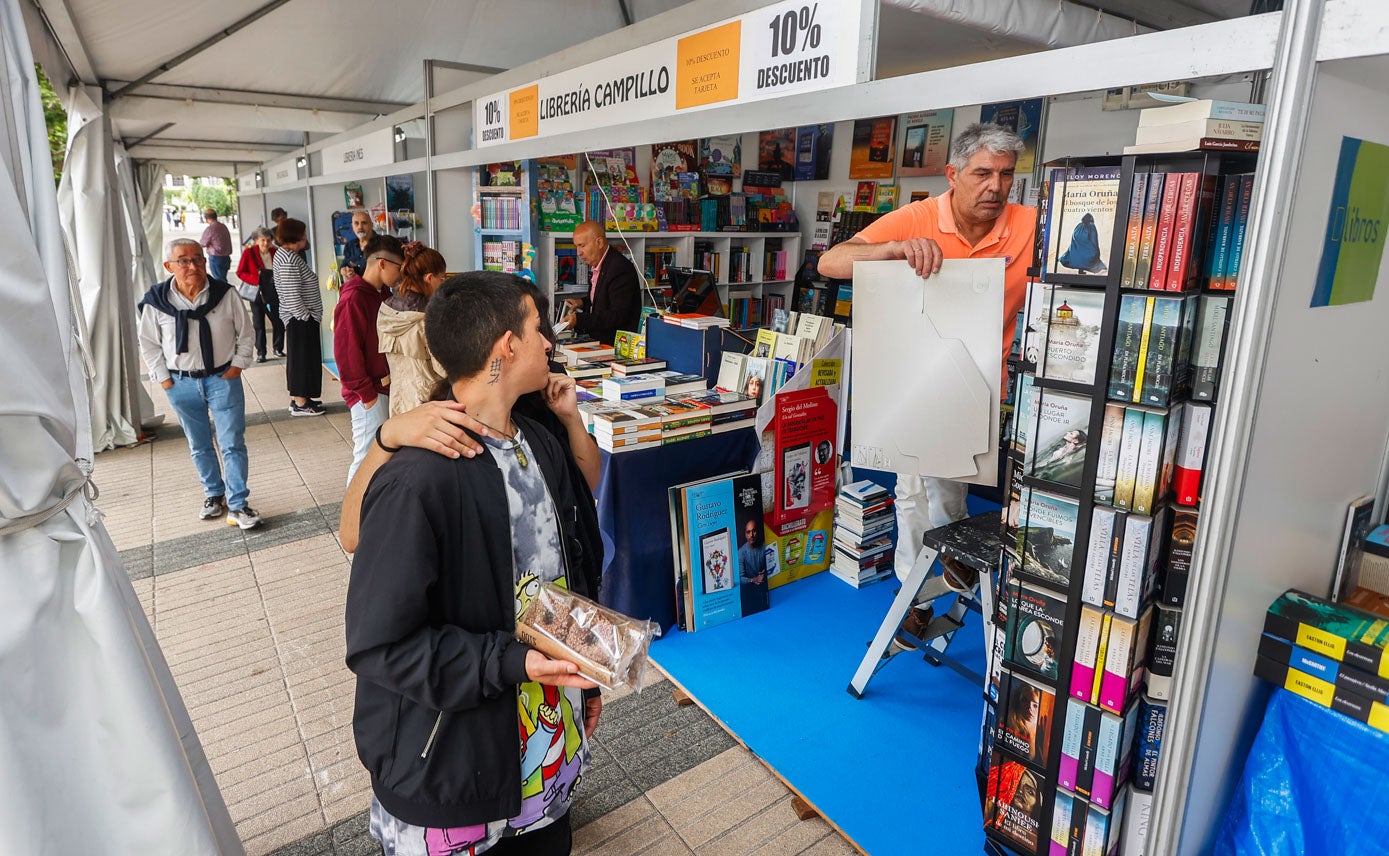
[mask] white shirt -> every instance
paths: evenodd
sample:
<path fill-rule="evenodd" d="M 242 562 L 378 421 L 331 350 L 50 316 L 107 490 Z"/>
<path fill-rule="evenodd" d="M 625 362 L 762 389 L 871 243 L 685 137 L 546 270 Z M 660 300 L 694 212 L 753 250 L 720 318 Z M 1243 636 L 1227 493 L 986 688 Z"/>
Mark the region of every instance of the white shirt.
<path fill-rule="evenodd" d="M 147 306 L 142 306 L 138 326 L 140 351 L 151 379 L 158 384 L 170 378 L 170 370 L 196 371 L 214 368 L 228 362 L 233 366 L 244 369 L 252 365 L 253 333 L 245 305 L 233 288 L 202 321 L 189 319 L 188 324 L 187 353 L 177 354 L 176 326 L 174 317 Z M 190 301 L 175 286 L 170 288 L 170 301 L 177 309 L 192 310 L 207 303 L 209 290 L 206 286 Z M 217 362 L 212 366 L 203 366 L 200 342 L 200 325 L 207 322 L 212 332 L 213 352 Z"/>

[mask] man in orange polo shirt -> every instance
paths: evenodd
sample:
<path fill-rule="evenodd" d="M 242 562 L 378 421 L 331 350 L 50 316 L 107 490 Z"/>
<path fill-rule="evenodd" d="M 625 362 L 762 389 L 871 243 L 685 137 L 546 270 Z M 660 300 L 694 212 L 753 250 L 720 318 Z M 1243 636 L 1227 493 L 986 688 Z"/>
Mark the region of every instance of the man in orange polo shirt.
<path fill-rule="evenodd" d="M 1024 307 L 1027 269 L 1032 261 L 1036 221 L 1034 209 L 1006 202 L 1013 183 L 1016 159 L 1025 146 L 1016 134 L 998 125 L 974 123 L 955 138 L 945 174 L 952 189 L 938 197 L 920 201 L 883 216 L 850 239 L 826 251 L 817 268 L 822 275 L 835 278 L 850 278 L 855 260 L 906 260 L 924 280 L 940 270 L 942 259 L 1005 258 L 1005 298 L 1001 323 L 1006 395 L 1006 364 L 1014 336 L 1016 315 Z M 899 475 L 896 491 L 898 542 L 894 563 L 898 578 L 906 579 L 921 545 L 921 535 L 928 530 L 966 517 L 967 484 L 951 480 Z M 972 590 L 978 575 L 952 563 L 946 566 L 947 580 L 959 589 Z M 929 622 L 929 608 L 912 610 L 903 626 L 909 633 Z"/>

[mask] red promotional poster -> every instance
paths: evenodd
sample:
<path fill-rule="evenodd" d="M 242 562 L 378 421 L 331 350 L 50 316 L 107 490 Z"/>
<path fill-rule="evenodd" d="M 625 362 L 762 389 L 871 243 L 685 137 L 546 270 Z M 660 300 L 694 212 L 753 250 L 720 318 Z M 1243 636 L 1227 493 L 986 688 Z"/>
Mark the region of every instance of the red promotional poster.
<path fill-rule="evenodd" d="M 836 404 L 825 387 L 813 387 L 808 389 L 780 394 L 776 397 L 775 430 L 775 498 L 771 515 L 771 524 L 781 530 L 791 522 L 812 518 L 821 511 L 833 508 L 835 500 L 837 461 L 835 445 L 838 420 Z"/>

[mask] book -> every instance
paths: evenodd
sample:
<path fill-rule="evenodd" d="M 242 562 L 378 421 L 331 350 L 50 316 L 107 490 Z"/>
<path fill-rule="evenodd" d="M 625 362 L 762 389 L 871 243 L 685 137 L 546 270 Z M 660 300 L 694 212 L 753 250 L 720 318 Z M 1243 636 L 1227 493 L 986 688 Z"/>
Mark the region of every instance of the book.
<path fill-rule="evenodd" d="M 1079 487 L 1087 452 L 1091 403 L 1088 397 L 1047 390 L 1042 392 L 1036 403 L 1036 431 L 1025 461 L 1033 477 L 1073 487 Z"/>
<path fill-rule="evenodd" d="M 1055 712 L 1055 690 L 1018 673 L 1004 670 L 1000 687 L 1000 711 L 994 745 L 1001 746 L 1034 766 L 1044 767 L 1047 761 Z"/>
<path fill-rule="evenodd" d="M 1065 856 L 1070 853 L 1079 856 L 1113 856 L 1117 853 L 1121 837 L 1120 831 L 1127 812 L 1127 790 L 1121 791 L 1112 809 L 1107 810 L 1094 802 L 1088 802 L 1077 796 L 1058 789 L 1055 796 L 1048 856 Z"/>
<path fill-rule="evenodd" d="M 646 399 L 659 399 L 665 396 L 663 378 L 646 375 L 636 375 L 628 377 L 609 377 L 604 379 L 602 385 L 603 397 L 611 401 L 638 401 Z"/>
<path fill-rule="evenodd" d="M 1264 126 L 1263 121 L 1247 121 L 1224 119 L 1194 118 L 1186 121 L 1157 125 L 1139 125 L 1135 138 L 1135 144 L 1170 143 L 1176 141 L 1209 137 L 1257 141 L 1262 139 Z"/>
<path fill-rule="evenodd" d="M 1024 494 L 1019 520 L 1017 548 L 1022 560 L 1018 571 L 1053 586 L 1069 588 L 1078 514 L 1078 503 L 1074 499 L 1027 487 Z"/>
<path fill-rule="evenodd" d="M 1149 566 L 1149 557 L 1154 536 L 1154 518 L 1140 514 L 1128 514 L 1124 523 L 1117 574 L 1112 587 L 1107 584 L 1106 605 L 1112 605 L 1117 615 L 1129 618 L 1136 618 L 1143 603 Z"/>
<path fill-rule="evenodd" d="M 765 358 L 772 357 L 777 345 L 778 335 L 775 331 L 767 328 L 758 329 L 753 348 L 752 357 Z"/>
<path fill-rule="evenodd" d="M 1187 291 L 1189 280 L 1194 274 L 1193 254 L 1201 222 L 1201 214 L 1209 208 L 1208 200 L 1213 192 L 1214 177 L 1193 173 L 1184 173 L 1176 214 L 1169 270 L 1164 287 L 1168 291 Z"/>
<path fill-rule="evenodd" d="M 621 377 L 655 373 L 666 369 L 667 365 L 665 361 L 660 359 L 647 357 L 637 358 L 624 358 L 618 357 L 608 362 L 612 375 Z"/>
<path fill-rule="evenodd" d="M 1098 730 L 1086 721 L 1092 717 L 1097 719 L 1101 711 L 1074 698 L 1067 698 L 1060 754 L 1057 770 L 1057 785 L 1071 791 L 1076 791 L 1082 766 L 1092 767 L 1094 746 L 1092 741 Z"/>
<path fill-rule="evenodd" d="M 812 519 L 820 512 L 834 507 L 838 460 L 835 449 L 838 406 L 825 386 L 781 393 L 775 398 L 773 465 L 773 499 L 770 521 L 772 525 L 782 531 L 793 522 Z"/>
<path fill-rule="evenodd" d="M 1151 279 L 1158 224 L 1168 176 L 1162 173 L 1150 173 L 1143 215 L 1139 247 L 1133 288 L 1147 288 Z"/>
<path fill-rule="evenodd" d="M 1117 322 L 1108 391 L 1109 398 L 1124 401 L 1134 401 L 1139 379 L 1139 352 L 1145 329 L 1145 319 L 1148 314 L 1151 299 L 1138 295 L 1125 294 L 1120 296 L 1120 305 Z"/>
<path fill-rule="evenodd" d="M 565 367 L 565 371 L 568 376 L 577 380 L 592 378 L 607 378 L 611 376 L 613 370 L 605 363 L 599 363 L 578 362 Z"/>
<path fill-rule="evenodd" d="M 1335 571 L 1328 595 L 1334 601 L 1344 601 L 1351 591 L 1359 587 L 1361 561 L 1366 537 L 1374 526 L 1373 516 L 1374 496 L 1362 496 L 1351 502 L 1348 507 Z"/>
<path fill-rule="evenodd" d="M 1103 592 L 1099 604 L 1111 609 L 1115 606 L 1123 558 L 1123 552 L 1129 519 L 1132 515 L 1128 512 L 1116 511 L 1110 545 L 1108 560 L 1104 570 Z"/>
<path fill-rule="evenodd" d="M 1109 616 L 1098 608 L 1087 605 L 1082 607 L 1079 617 L 1069 691 L 1070 696 L 1088 704 L 1095 703 L 1098 692 L 1098 681 L 1103 665 L 1103 657 L 1101 652 L 1102 636 L 1106 633 Z"/>
<path fill-rule="evenodd" d="M 1210 288 L 1222 290 L 1235 290 L 1237 286 L 1246 236 L 1254 182 L 1252 175 L 1237 176 L 1238 182 L 1234 216 L 1231 229 L 1230 246 L 1221 275 L 1211 280 Z"/>
<path fill-rule="evenodd" d="M 1218 391 L 1221 372 L 1222 357 L 1229 325 L 1229 309 L 1232 298 L 1212 295 L 1201 295 L 1198 302 L 1196 326 L 1193 337 L 1191 396 L 1195 401 L 1213 401 Z"/>
<path fill-rule="evenodd" d="M 1317 676 L 1260 655 L 1256 660 L 1254 670 L 1255 676 L 1322 706 L 1339 712 L 1380 731 L 1389 732 L 1389 705 Z"/>
<path fill-rule="evenodd" d="M 1132 509 L 1137 480 L 1144 422 L 1144 411 L 1134 408 L 1125 408 L 1123 427 L 1120 444 L 1114 503 L 1116 507 L 1123 509 Z"/>
<path fill-rule="evenodd" d="M 1173 481 L 1173 488 L 1176 502 L 1187 507 L 1199 504 L 1202 471 L 1212 410 L 1209 405 L 1189 403 L 1182 408 L 1182 416 Z"/>
<path fill-rule="evenodd" d="M 985 784 L 985 807 L 984 814 L 987 828 L 1030 853 L 1036 853 L 1040 842 L 1042 818 L 1051 816 L 1046 803 L 1047 793 L 1045 775 L 1028 767 L 1023 761 L 1008 754 L 996 744 L 991 753 Z"/>
<path fill-rule="evenodd" d="M 672 370 L 662 370 L 649 373 L 664 379 L 667 398 L 682 397 L 692 394 L 706 391 L 707 385 L 703 375 L 677 372 Z"/>
<path fill-rule="evenodd" d="M 1262 123 L 1265 119 L 1265 105 L 1207 99 L 1181 102 L 1170 106 L 1147 108 L 1139 112 L 1139 127 L 1179 124 L 1196 120 L 1217 120 L 1255 122 Z"/>
<path fill-rule="evenodd" d="M 1178 173 L 1169 173 L 1166 178 L 1158 216 L 1156 236 L 1154 240 L 1152 265 L 1146 287 L 1152 290 L 1160 290 L 1164 288 L 1169 265 L 1176 220 L 1176 214 L 1182 190 L 1182 185 L 1186 174 Z"/>
<path fill-rule="evenodd" d="M 1125 856 L 1147 856 L 1151 852 L 1146 850 L 1151 821 L 1153 793 L 1141 791 L 1131 784 L 1125 787 L 1126 805 L 1123 818 L 1119 852 Z"/>
<path fill-rule="evenodd" d="M 694 632 L 734 620 L 767 608 L 766 575 L 761 543 L 762 533 L 761 477 L 757 474 L 743 474 L 720 478 L 682 489 L 683 539 L 681 546 L 687 551 L 688 589 L 687 630 Z"/>
<path fill-rule="evenodd" d="M 1164 413 L 1152 411 L 1142 411 L 1143 421 L 1131 509 L 1140 514 L 1151 514 L 1157 502 L 1161 500 L 1160 485 L 1161 467 L 1168 417 Z"/>
<path fill-rule="evenodd" d="M 1160 758 L 1167 710 L 1167 704 L 1143 694 L 1139 700 L 1134 750 L 1134 787 L 1143 791 L 1151 791 L 1154 787 Z"/>
<path fill-rule="evenodd" d="M 1193 151 L 1229 151 L 1256 152 L 1260 150 L 1261 141 L 1204 136 L 1199 138 L 1193 137 L 1186 137 L 1180 140 L 1157 143 L 1128 145 L 1123 148 L 1124 155 L 1163 153 L 1177 153 Z"/>
<path fill-rule="evenodd" d="M 1147 191 L 1150 173 L 1135 173 L 1130 190 L 1130 203 L 1125 238 L 1123 264 L 1121 270 L 1121 288 L 1136 288 L 1136 280 L 1139 251 L 1142 241 L 1142 230 L 1144 211 L 1147 199 Z"/>
<path fill-rule="evenodd" d="M 1014 666 L 1025 669 L 1049 682 L 1058 678 L 1058 655 L 1064 639 L 1063 625 L 1066 613 L 1066 597 L 1048 590 L 1014 581 L 1010 582 L 1007 598 L 1007 614 L 1005 648 L 1005 659 Z"/>
<path fill-rule="evenodd" d="M 628 434 L 635 435 L 654 431 L 659 435 L 661 415 L 647 408 L 637 407 L 594 413 L 592 418 L 594 435 L 605 434 L 611 437 Z"/>
<path fill-rule="evenodd" d="M 1117 482 L 1119 462 L 1120 445 L 1122 437 L 1125 408 L 1116 404 L 1109 404 L 1105 407 L 1100 441 L 1097 451 L 1098 462 L 1095 480 L 1094 499 L 1096 503 L 1113 505 Z"/>
<path fill-rule="evenodd" d="M 1145 657 L 1152 611 L 1150 607 L 1136 620 L 1116 615 L 1111 617 L 1107 645 L 1104 652 L 1104 663 L 1097 705 L 1121 716 L 1143 680 Z"/>
<path fill-rule="evenodd" d="M 1050 286 L 1050 299 L 1045 301 L 1033 323 L 1038 329 L 1043 349 L 1037 377 L 1090 385 L 1095 381 L 1104 308 L 1104 292 L 1076 287 Z"/>
<path fill-rule="evenodd" d="M 1265 633 L 1261 636 L 1258 651 L 1259 655 L 1303 672 L 1347 691 L 1353 692 L 1375 701 L 1389 704 L 1389 678 L 1360 670 L 1310 650 L 1289 640 Z"/>
<path fill-rule="evenodd" d="M 1143 338 L 1147 343 L 1144 363 L 1135 386 L 1134 402 L 1165 407 L 1174 392 L 1174 376 L 1177 370 L 1176 360 L 1182 325 L 1183 310 L 1186 303 L 1185 299 L 1176 297 L 1149 297 L 1151 312 Z"/>
<path fill-rule="evenodd" d="M 1108 507 L 1098 506 L 1093 509 L 1087 554 L 1086 567 L 1082 585 L 1081 598 L 1083 602 L 1098 606 L 1106 606 L 1106 587 L 1109 571 L 1110 558 L 1115 549 L 1115 539 L 1122 540 L 1123 530 L 1122 524 L 1116 530 L 1116 523 L 1123 524 L 1122 513 Z"/>
<path fill-rule="evenodd" d="M 1028 450 L 1031 445 L 1031 438 L 1036 428 L 1036 405 L 1042 391 L 1034 385 L 1034 375 L 1024 373 L 1019 376 L 1017 402 L 1014 417 L 1014 430 L 1012 444 L 1012 451 L 1026 460 L 1028 459 Z"/>
<path fill-rule="evenodd" d="M 747 355 L 730 351 L 723 351 L 721 358 L 720 365 L 715 384 L 718 389 L 741 394 L 743 386 L 744 374 L 746 366 Z"/>
<path fill-rule="evenodd" d="M 1153 698 L 1165 701 L 1170 698 L 1171 683 L 1175 666 L 1183 612 L 1179 607 L 1156 605 L 1155 609 L 1147 673 L 1147 692 Z"/>
<path fill-rule="evenodd" d="M 1165 541 L 1166 557 L 1160 591 L 1160 602 L 1166 605 L 1179 607 L 1183 605 L 1189 577 L 1198 522 L 1198 513 L 1196 509 L 1177 507 L 1172 512 Z"/>
<path fill-rule="evenodd" d="M 1048 212 L 1051 227 L 1048 232 L 1044 270 L 1054 273 L 1101 275 L 1107 272 L 1112 262 L 1111 256 L 1120 187 L 1120 167 L 1093 167 L 1062 169 L 1053 174 Z"/>

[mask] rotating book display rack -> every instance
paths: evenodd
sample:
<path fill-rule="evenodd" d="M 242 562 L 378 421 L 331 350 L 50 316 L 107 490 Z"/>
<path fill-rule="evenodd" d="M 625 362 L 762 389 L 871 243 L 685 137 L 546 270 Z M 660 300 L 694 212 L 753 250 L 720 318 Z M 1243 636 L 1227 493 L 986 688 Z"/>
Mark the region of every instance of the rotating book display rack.
<path fill-rule="evenodd" d="M 986 833 L 994 850 L 1033 854 L 1141 852 L 1174 662 L 1191 551 L 1199 514 L 1200 477 L 1232 294 L 1236 284 L 1256 155 L 1197 151 L 1184 154 L 1069 159 L 1052 164 L 1039 213 L 1037 259 L 1021 324 L 1022 346 L 1004 512 L 1005 561 L 991 618 L 990 673 L 981 760 Z"/>

